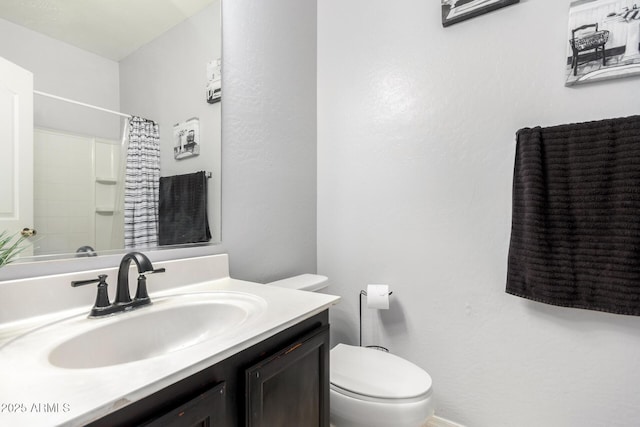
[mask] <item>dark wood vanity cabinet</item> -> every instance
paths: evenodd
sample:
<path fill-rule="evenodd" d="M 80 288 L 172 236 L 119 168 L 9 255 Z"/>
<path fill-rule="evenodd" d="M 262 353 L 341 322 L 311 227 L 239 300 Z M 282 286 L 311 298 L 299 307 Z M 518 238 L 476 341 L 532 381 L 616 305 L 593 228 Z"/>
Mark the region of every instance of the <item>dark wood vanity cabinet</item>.
<path fill-rule="evenodd" d="M 328 312 L 324 311 L 218 363 L 90 424 L 94 426 L 203 427 L 236 427 L 240 426 L 263 427 L 329 427 L 329 335 Z"/>
<path fill-rule="evenodd" d="M 329 345 L 328 326 L 325 326 L 251 367 L 245 371 L 246 409 L 246 427 L 299 426 L 329 426 L 328 412 L 329 394 Z"/>
<path fill-rule="evenodd" d="M 209 390 L 190 400 L 176 408 L 162 415 L 148 423 L 144 424 L 145 427 L 213 427 L 226 426 L 226 408 L 225 383 L 220 383 Z"/>

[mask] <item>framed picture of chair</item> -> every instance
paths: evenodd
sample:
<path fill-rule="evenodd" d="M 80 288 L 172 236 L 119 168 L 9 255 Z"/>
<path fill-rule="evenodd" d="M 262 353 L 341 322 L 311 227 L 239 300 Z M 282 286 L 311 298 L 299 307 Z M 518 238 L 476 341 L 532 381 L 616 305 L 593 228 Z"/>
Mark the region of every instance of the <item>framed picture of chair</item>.
<path fill-rule="evenodd" d="M 442 16 L 442 25 L 446 27 L 454 24 L 489 12 L 519 2 L 519 0 L 441 0 Z"/>
<path fill-rule="evenodd" d="M 569 86 L 609 79 L 621 78 L 640 74 L 640 2 L 636 0 L 573 0 L 570 5 L 567 39 L 566 78 L 565 86 Z"/>
<path fill-rule="evenodd" d="M 175 124 L 173 129 L 174 137 L 174 159 L 178 160 L 199 155 L 200 151 L 200 143 L 199 120 L 196 116 L 183 122 Z"/>

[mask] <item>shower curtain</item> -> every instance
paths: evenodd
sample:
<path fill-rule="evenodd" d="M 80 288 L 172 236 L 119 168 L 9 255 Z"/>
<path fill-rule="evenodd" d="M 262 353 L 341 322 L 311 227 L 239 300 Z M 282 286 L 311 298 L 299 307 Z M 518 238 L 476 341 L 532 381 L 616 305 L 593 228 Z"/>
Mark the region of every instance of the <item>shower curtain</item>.
<path fill-rule="evenodd" d="M 128 145 L 127 150 L 124 201 L 124 220 L 125 248 L 153 247 L 157 245 L 158 205 L 159 195 L 160 161 L 160 152 L 159 129 L 158 124 L 152 121 L 138 117 L 132 117 L 129 121 Z"/>

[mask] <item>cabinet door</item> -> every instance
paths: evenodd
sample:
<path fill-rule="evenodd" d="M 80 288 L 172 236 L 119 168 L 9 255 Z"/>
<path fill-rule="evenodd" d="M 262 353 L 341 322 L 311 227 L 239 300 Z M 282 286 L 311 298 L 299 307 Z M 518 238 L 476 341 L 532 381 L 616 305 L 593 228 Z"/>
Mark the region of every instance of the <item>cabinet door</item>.
<path fill-rule="evenodd" d="M 146 427 L 209 427 L 226 426 L 225 415 L 225 401 L 226 395 L 225 383 L 223 382 L 180 406 L 155 419 L 149 423 L 143 425 Z"/>
<path fill-rule="evenodd" d="M 326 325 L 290 345 L 268 358 L 245 370 L 246 390 L 246 425 L 252 427 L 288 427 L 297 426 L 311 427 L 329 427 L 329 326 Z"/>

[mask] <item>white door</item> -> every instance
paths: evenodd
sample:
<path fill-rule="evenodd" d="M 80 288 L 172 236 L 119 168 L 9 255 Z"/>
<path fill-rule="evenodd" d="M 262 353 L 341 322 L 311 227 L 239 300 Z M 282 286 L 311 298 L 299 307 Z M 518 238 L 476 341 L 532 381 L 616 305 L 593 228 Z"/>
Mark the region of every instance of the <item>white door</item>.
<path fill-rule="evenodd" d="M 17 233 L 25 228 L 29 229 L 33 228 L 33 74 L 26 70 L 0 57 L 0 232 L 5 231 L 11 234 Z"/>

